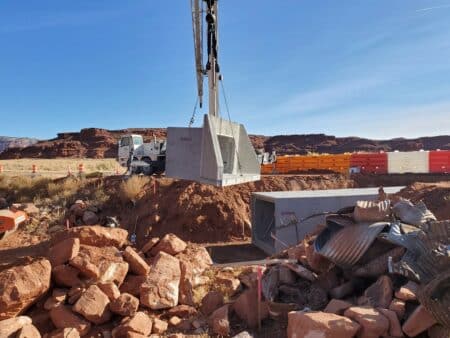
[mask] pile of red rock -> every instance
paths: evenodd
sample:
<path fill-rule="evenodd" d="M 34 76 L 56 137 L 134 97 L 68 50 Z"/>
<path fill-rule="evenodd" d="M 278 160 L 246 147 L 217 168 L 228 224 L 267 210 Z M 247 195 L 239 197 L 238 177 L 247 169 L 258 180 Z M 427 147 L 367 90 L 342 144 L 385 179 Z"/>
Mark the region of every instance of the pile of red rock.
<path fill-rule="evenodd" d="M 128 233 L 125 229 L 81 226 L 73 228 L 56 234 L 47 257 L 34 259 L 26 264 L 9 268 L 0 273 L 0 337 L 9 337 L 32 338 L 44 336 L 49 338 L 86 336 L 91 337 L 157 337 L 167 331 L 176 330 L 181 324 L 199 332 L 205 332 L 207 324 L 197 320 L 196 327 L 192 325 L 197 316 L 197 311 L 193 306 L 192 289 L 196 282 L 196 277 L 212 264 L 210 256 L 204 248 L 186 243 L 174 235 L 168 234 L 161 239 L 153 238 L 139 252 L 127 244 Z"/>

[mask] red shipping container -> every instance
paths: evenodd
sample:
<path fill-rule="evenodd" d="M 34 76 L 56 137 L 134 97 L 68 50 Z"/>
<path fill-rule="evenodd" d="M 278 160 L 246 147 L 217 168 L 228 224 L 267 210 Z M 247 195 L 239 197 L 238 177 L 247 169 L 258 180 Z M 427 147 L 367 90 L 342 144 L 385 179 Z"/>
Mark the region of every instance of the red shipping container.
<path fill-rule="evenodd" d="M 356 153 L 351 155 L 350 163 L 350 167 L 355 167 L 359 168 L 361 173 L 371 173 L 382 174 L 387 173 L 388 166 L 387 163 L 387 153 Z"/>
<path fill-rule="evenodd" d="M 430 173 L 449 173 L 450 171 L 450 150 L 442 150 L 438 151 L 430 151 L 429 154 L 429 169 Z"/>

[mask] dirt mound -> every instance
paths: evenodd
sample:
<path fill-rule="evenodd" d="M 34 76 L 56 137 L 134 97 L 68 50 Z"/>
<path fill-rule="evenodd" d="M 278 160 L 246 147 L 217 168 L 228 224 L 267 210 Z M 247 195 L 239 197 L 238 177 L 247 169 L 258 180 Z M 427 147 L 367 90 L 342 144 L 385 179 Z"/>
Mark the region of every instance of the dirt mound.
<path fill-rule="evenodd" d="M 434 213 L 438 220 L 445 220 L 450 219 L 450 180 L 445 182 L 431 183 L 415 183 L 400 191 L 397 196 L 409 199 L 414 203 L 421 201 L 423 201 L 428 208 Z"/>
<path fill-rule="evenodd" d="M 151 183 L 146 187 L 147 193 L 136 205 L 135 212 L 131 204 L 121 211 L 119 217 L 121 222 L 132 234 L 135 224 L 138 241 L 144 241 L 146 237 L 161 236 L 170 231 L 185 240 L 203 243 L 220 242 L 247 239 L 250 235 L 250 203 L 251 193 L 257 191 L 315 190 L 320 189 L 353 187 L 353 181 L 349 180 L 342 175 L 297 175 L 293 176 L 271 176 L 263 177 L 261 181 L 221 188 L 185 181 L 180 181 L 164 178 L 152 179 Z M 108 212 L 117 214 L 117 210 L 110 209 Z"/>

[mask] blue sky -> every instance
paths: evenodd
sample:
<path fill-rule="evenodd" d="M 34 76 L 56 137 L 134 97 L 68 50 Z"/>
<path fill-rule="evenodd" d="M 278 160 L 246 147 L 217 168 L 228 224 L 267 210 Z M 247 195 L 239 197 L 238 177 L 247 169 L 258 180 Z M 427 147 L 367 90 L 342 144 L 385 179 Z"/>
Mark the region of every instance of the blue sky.
<path fill-rule="evenodd" d="M 220 61 L 232 119 L 244 123 L 250 133 L 264 134 L 325 133 L 340 136 L 355 136 L 381 138 L 450 134 L 450 0 L 278 0 L 256 0 L 252 1 L 220 0 Z M 191 19 L 189 1 L 124 0 L 5 0 L 0 2 L 0 135 L 51 138 L 61 131 L 75 131 L 87 127 L 108 128 L 186 126 L 189 122 L 196 96 Z"/>

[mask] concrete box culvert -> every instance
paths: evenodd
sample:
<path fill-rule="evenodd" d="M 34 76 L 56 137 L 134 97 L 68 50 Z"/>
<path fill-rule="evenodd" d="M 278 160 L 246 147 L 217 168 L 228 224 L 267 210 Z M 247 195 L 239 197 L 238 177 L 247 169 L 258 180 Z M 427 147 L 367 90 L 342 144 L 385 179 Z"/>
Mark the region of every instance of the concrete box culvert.
<path fill-rule="evenodd" d="M 288 247 L 296 244 L 315 228 L 319 224 L 324 224 L 325 220 L 324 215 L 314 217 L 304 220 L 312 215 L 328 212 L 335 212 L 342 208 L 355 205 L 357 200 L 376 200 L 378 196 L 378 188 L 356 188 L 354 189 L 339 189 L 303 191 L 256 192 L 252 194 L 251 210 L 252 226 L 252 242 L 258 247 L 270 255 L 281 251 Z M 388 194 L 394 194 L 401 190 L 403 186 L 385 187 L 384 191 Z"/>

